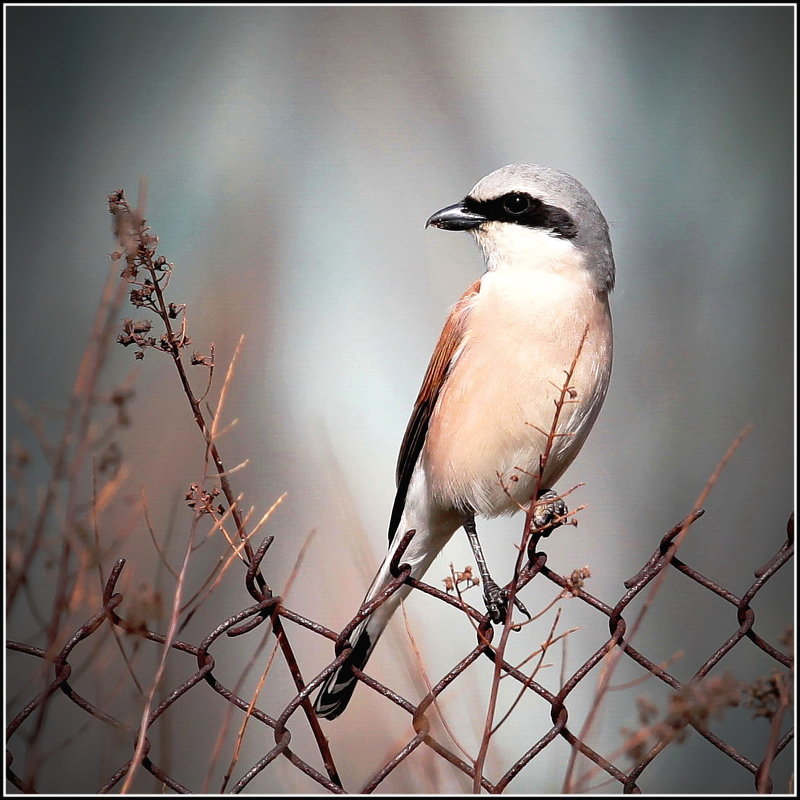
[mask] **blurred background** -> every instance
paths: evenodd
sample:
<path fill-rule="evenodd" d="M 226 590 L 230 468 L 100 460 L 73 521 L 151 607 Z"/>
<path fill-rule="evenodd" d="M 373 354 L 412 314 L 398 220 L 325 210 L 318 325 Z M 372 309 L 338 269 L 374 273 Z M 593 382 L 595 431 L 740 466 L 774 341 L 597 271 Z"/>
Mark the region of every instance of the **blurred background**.
<path fill-rule="evenodd" d="M 569 504 L 587 504 L 577 528 L 564 529 L 545 543 L 549 566 L 562 574 L 589 564 L 588 590 L 612 605 L 669 528 L 686 515 L 731 441 L 750 423 L 752 432 L 723 473 L 680 557 L 739 595 L 782 543 L 793 502 L 794 270 L 793 7 L 471 7 L 7 8 L 7 436 L 34 452 L 37 441 L 17 403 L 44 415 L 44 434 L 57 435 L 114 246 L 105 195 L 122 186 L 134 201 L 141 178 L 147 181 L 147 216 L 174 271 L 169 297 L 186 305 L 193 348 L 216 351 L 219 384 L 241 334 L 246 337 L 222 416 L 239 422 L 219 444 L 228 465 L 250 460 L 233 482 L 258 516 L 286 491 L 266 530 L 276 537 L 264 573 L 289 607 L 338 631 L 350 620 L 385 550 L 396 455 L 427 361 L 449 307 L 482 270 L 472 238 L 423 228 L 431 213 L 462 198 L 479 178 L 505 163 L 541 163 L 568 171 L 586 185 L 609 220 L 617 267 L 614 374 L 605 406 L 584 449 L 558 488 L 584 483 Z M 203 476 L 203 446 L 168 358 L 114 347 L 106 372 L 106 386 L 135 379 L 130 425 L 118 441 L 131 472 L 124 488 L 133 505 L 145 488 L 156 532 L 175 526 L 170 555 L 178 560 L 191 519 L 181 508 L 186 487 Z M 684 681 L 737 627 L 734 608 L 671 574 L 635 645 Z M 345 715 L 325 727 L 347 786 L 358 787 L 412 734 L 407 716 L 362 687 Z M 752 782 L 696 736 L 654 763 L 639 783 L 646 792 L 752 791 Z M 415 593 L 405 607 L 430 678 L 438 680 L 475 642 L 465 619 Z M 131 752 L 123 739 L 102 742 L 103 763 L 77 746 L 53 753 L 40 790 L 92 792 Z M 441 703 L 466 748 L 475 755 L 488 693 L 488 661 L 453 686 Z M 370 673 L 412 699 L 425 693 L 400 617 L 370 662 Z M 556 691 L 563 657 L 567 674 L 608 637 L 605 621 L 565 602 L 559 629 L 582 626 L 539 679 Z M 531 700 L 497 735 L 486 768 L 491 779 L 550 726 L 548 708 Z M 464 792 L 470 782 L 423 748 L 416 761 L 381 785 L 381 792 Z M 794 614 L 792 575 L 784 569 L 755 605 L 758 633 L 775 644 Z M 478 525 L 496 581 L 508 580 L 523 522 L 517 517 Z M 232 574 L 183 637 L 194 641 L 249 601 L 239 576 Z M 131 593 L 151 581 L 157 558 L 138 512 L 135 545 L 112 555 L 129 558 L 121 591 Z M 569 748 L 536 759 L 511 785 L 516 792 L 559 792 Z M 623 746 L 622 726 L 637 727 L 635 706 L 614 700 L 594 725 L 594 744 L 609 756 Z M 750 759 L 760 762 L 769 724 L 743 715 L 716 723 Z M 283 761 L 250 785 L 255 792 L 314 792 L 316 785 Z M 427 574 L 433 585 L 474 559 L 459 532 Z M 296 633 L 307 679 L 333 658 L 330 642 Z M 753 680 L 770 668 L 756 648 L 741 645 L 731 669 L 739 680 Z M 170 761 L 188 782 L 198 766 L 173 730 Z M 245 742 L 241 766 L 248 769 L 273 742 L 260 730 Z M 291 695 L 287 676 L 275 673 L 276 696 L 265 690 L 264 709 L 276 714 Z M 514 643 L 520 659 L 546 637 L 552 614 Z M 252 655 L 253 637 L 244 637 L 224 656 L 226 675 Z M 196 734 L 213 743 L 215 703 L 211 691 Z M 545 607 L 554 592 L 534 582 L 523 598 L 531 610 Z M 286 587 L 301 546 L 315 532 L 288 594 Z M 665 693 L 652 680 L 636 691 L 664 704 Z M 21 680 L 24 658 L 9 658 L 10 681 Z M 777 791 L 787 790 L 787 758 L 775 773 Z M 291 746 L 304 754 L 304 723 Z M 114 536 L 111 511 L 99 535 Z M 641 674 L 621 669 L 619 683 Z M 206 374 L 193 373 L 201 394 Z M 119 316 L 144 316 L 127 306 Z M 33 481 L 47 474 L 34 463 Z"/>

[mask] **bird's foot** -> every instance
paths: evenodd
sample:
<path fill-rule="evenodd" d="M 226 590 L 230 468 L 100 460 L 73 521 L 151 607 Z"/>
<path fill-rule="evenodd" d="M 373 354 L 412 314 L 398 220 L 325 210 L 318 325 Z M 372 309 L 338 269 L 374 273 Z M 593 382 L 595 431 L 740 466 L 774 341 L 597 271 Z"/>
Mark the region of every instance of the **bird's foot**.
<path fill-rule="evenodd" d="M 543 491 L 537 500 L 532 519 L 532 532 L 546 538 L 558 527 L 564 524 L 569 511 L 565 501 L 559 497 L 558 493 L 552 490 Z"/>
<path fill-rule="evenodd" d="M 484 581 L 484 589 L 483 593 L 487 611 L 492 622 L 499 625 L 505 621 L 508 607 L 509 593 L 507 590 L 501 589 L 490 577 Z M 516 608 L 531 620 L 531 616 L 526 607 L 518 597 L 514 596 L 513 601 Z"/>

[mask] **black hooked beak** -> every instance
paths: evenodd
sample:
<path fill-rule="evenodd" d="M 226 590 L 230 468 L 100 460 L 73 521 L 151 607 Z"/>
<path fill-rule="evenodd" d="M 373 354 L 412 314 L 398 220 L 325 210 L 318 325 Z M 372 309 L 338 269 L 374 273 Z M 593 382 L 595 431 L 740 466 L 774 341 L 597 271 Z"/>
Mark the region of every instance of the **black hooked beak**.
<path fill-rule="evenodd" d="M 431 225 L 441 229 L 463 231 L 472 229 L 487 221 L 487 217 L 468 209 L 464 201 L 455 204 L 442 209 L 433 214 L 426 222 L 426 228 Z"/>

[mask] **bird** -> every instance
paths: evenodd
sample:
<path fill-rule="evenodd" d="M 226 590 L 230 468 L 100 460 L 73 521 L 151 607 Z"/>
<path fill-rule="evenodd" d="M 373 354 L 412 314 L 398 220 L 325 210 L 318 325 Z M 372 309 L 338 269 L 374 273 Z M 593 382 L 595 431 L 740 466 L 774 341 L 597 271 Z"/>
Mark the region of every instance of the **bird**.
<path fill-rule="evenodd" d="M 432 214 L 425 225 L 448 231 L 466 231 L 475 239 L 486 269 L 451 308 L 427 368 L 399 452 L 396 474 L 397 489 L 389 523 L 389 550 L 363 601 L 372 600 L 393 580 L 389 564 L 406 532 L 416 530 L 401 557 L 411 567 L 411 576 L 419 580 L 455 531 L 463 526 L 474 548 L 477 539 L 475 515 L 489 518 L 511 514 L 530 504 L 538 486 L 539 497 L 556 498 L 550 510 L 559 515 L 567 508 L 551 488 L 577 456 L 595 422 L 607 392 L 612 368 L 613 338 L 609 296 L 615 284 L 615 266 L 607 221 L 589 191 L 573 176 L 556 168 L 533 164 L 509 164 L 481 178 L 463 199 Z M 350 634 L 351 652 L 325 680 L 313 706 L 319 718 L 334 719 L 344 711 L 358 682 L 350 667 L 363 669 L 388 621 L 410 589 L 406 584 L 373 610 Z M 494 622 L 502 621 L 505 599 L 484 568 L 482 552 L 476 551 L 488 610 Z M 540 462 L 554 421 L 555 405 L 573 362 L 568 401 L 563 407 L 546 461 Z"/>

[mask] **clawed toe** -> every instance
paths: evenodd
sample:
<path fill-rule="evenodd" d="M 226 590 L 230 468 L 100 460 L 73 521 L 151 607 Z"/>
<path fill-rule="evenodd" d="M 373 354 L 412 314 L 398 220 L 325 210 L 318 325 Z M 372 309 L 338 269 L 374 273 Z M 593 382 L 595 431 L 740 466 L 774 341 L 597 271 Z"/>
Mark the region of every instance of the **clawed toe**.
<path fill-rule="evenodd" d="M 502 591 L 494 581 L 489 580 L 484 582 L 484 599 L 488 613 L 492 622 L 496 624 L 503 622 L 505 615 L 507 603 Z"/>
<path fill-rule="evenodd" d="M 554 490 L 547 490 L 542 493 L 537 501 L 532 518 L 532 531 L 542 536 L 547 536 L 564 523 L 566 517 L 569 512 L 566 504 Z"/>
<path fill-rule="evenodd" d="M 502 589 L 492 580 L 487 580 L 484 585 L 484 598 L 486 605 L 487 611 L 493 623 L 498 624 L 505 622 L 508 605 L 509 592 Z M 530 620 L 531 616 L 527 609 L 520 599 L 514 596 L 514 606 Z"/>

